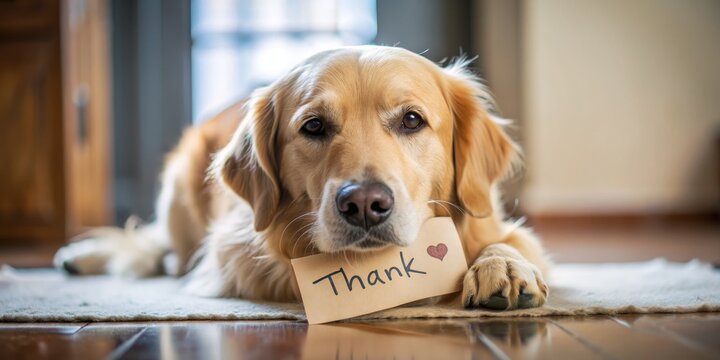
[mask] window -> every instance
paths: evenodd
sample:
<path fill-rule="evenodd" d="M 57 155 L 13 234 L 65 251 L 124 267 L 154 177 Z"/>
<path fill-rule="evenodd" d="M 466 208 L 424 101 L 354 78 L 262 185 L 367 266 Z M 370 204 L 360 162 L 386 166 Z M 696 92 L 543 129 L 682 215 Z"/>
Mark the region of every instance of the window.
<path fill-rule="evenodd" d="M 377 28 L 375 0 L 192 0 L 191 11 L 192 60 L 192 104 L 193 122 L 197 123 L 216 113 L 236 101 L 248 95 L 254 88 L 271 83 L 288 71 L 301 60 L 319 51 L 345 45 L 355 45 L 369 43 L 376 37 Z"/>

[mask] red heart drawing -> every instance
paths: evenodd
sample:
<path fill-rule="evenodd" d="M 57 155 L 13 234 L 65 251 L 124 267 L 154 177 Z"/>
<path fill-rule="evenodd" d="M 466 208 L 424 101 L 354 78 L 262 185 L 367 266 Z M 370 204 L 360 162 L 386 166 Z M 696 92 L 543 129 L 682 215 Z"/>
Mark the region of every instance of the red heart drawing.
<path fill-rule="evenodd" d="M 430 256 L 438 259 L 442 261 L 446 254 L 447 254 L 448 250 L 447 246 L 443 243 L 439 243 L 439 244 L 435 246 L 431 245 L 427 247 L 427 252 Z"/>

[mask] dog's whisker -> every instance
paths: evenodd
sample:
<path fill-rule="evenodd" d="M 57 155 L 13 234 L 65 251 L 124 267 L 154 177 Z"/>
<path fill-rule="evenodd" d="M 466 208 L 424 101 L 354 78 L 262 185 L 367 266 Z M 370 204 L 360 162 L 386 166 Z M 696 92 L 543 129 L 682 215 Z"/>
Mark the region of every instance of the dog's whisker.
<path fill-rule="evenodd" d="M 450 216 L 452 215 L 450 211 L 446 206 L 441 203 L 434 201 L 431 200 L 427 202 L 433 204 L 435 204 L 441 206 L 446 212 L 448 216 Z"/>
<path fill-rule="evenodd" d="M 311 228 L 315 226 L 316 224 L 312 222 L 310 222 L 300 227 L 295 231 L 291 237 L 291 241 L 295 241 L 298 240 L 304 235 L 308 228 Z M 295 235 L 302 230 L 305 230 L 300 235 L 296 237 Z"/>
<path fill-rule="evenodd" d="M 432 199 L 427 202 L 429 203 L 434 203 L 440 205 L 440 203 L 446 204 L 451 206 L 456 209 L 464 215 L 466 215 L 467 214 L 465 210 L 456 204 L 453 203 L 448 201 L 435 199 Z"/>
<path fill-rule="evenodd" d="M 314 242 L 313 244 L 312 239 L 309 240 L 311 241 L 307 241 L 304 248 L 303 252 L 304 254 L 308 254 L 310 249 L 311 251 L 314 246 Z"/>
<path fill-rule="evenodd" d="M 351 263 L 349 259 L 348 258 L 347 254 L 348 252 L 346 251 L 341 252 L 343 253 L 344 258 L 346 262 L 346 264 L 350 265 Z"/>
<path fill-rule="evenodd" d="M 296 221 L 304 217 L 312 214 L 316 214 L 316 212 L 312 211 L 308 212 L 300 215 L 296 217 L 286 224 L 286 225 L 281 233 L 280 241 L 280 245 L 282 246 L 284 235 L 287 229 Z M 297 197 L 290 202 L 287 206 L 288 209 L 292 207 L 293 203 L 294 205 L 298 200 L 306 198 L 310 198 L 307 194 L 303 194 L 303 195 Z"/>
<path fill-rule="evenodd" d="M 312 241 L 308 241 L 305 245 L 305 247 L 303 251 L 306 255 L 308 252 L 309 248 L 312 244 Z"/>
<path fill-rule="evenodd" d="M 305 229 L 307 229 L 313 226 L 315 224 L 313 223 L 309 223 L 304 225 L 299 228 L 292 234 L 291 238 L 291 242 L 294 242 L 296 247 L 297 241 L 295 241 L 300 239 L 302 235 L 296 238 L 295 235 L 299 232 Z M 294 252 L 294 247 L 293 250 Z"/>
<path fill-rule="evenodd" d="M 309 224 L 311 225 L 308 229 L 307 225 L 305 228 L 307 228 L 297 239 L 297 240 L 294 245 L 292 250 L 292 254 L 294 254 L 296 249 L 297 245 L 303 237 L 309 233 L 309 232 L 314 230 L 313 224 Z M 307 251 L 307 245 L 311 243 L 312 242 L 308 241 L 305 248 Z"/>
<path fill-rule="evenodd" d="M 311 211 L 300 215 L 295 218 L 288 223 L 284 228 L 281 234 L 280 241 L 280 245 L 282 246 L 284 241 L 284 237 L 285 233 L 290 226 L 296 221 L 307 216 L 311 215 L 316 216 L 316 212 Z"/>

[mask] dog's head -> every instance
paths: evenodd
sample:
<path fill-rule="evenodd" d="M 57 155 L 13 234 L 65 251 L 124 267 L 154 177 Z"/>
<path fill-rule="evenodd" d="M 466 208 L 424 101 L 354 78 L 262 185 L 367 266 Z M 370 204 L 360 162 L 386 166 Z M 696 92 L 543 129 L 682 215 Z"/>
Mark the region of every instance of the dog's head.
<path fill-rule="evenodd" d="M 488 97 L 482 85 L 459 63 L 443 69 L 420 56 L 402 49 L 376 46 L 360 46 L 327 51 L 311 57 L 273 85 L 257 90 L 248 102 L 245 117 L 231 141 L 215 158 L 215 168 L 225 184 L 250 204 L 254 212 L 256 230 L 274 232 L 268 238 L 274 246 L 290 257 L 300 256 L 312 251 L 328 252 L 370 250 L 390 245 L 407 245 L 414 241 L 424 219 L 455 210 L 475 216 L 488 216 L 492 211 L 490 194 L 493 183 L 507 173 L 516 148 L 485 108 Z"/>

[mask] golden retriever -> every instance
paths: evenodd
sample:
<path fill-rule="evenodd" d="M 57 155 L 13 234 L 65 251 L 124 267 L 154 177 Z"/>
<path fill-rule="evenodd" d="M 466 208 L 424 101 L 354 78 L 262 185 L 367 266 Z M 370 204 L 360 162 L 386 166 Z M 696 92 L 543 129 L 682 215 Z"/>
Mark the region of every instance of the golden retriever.
<path fill-rule="evenodd" d="M 505 221 L 496 184 L 512 171 L 519 149 L 504 132 L 501 120 L 490 114 L 490 96 L 462 60 L 443 68 L 422 57 L 397 47 L 360 46 L 325 51 L 310 57 L 272 85 L 256 90 L 247 101 L 240 102 L 208 121 L 187 130 L 176 149 L 168 156 L 156 209 L 157 221 L 141 227 L 130 223 L 124 230 L 99 229 L 92 232 L 90 238 L 64 246 L 56 255 L 56 265 L 74 273 L 149 276 L 164 272 L 188 276 L 187 288 L 197 294 L 281 301 L 300 301 L 289 259 L 318 253 L 374 250 L 390 245 L 404 246 L 413 242 L 423 221 L 434 216 L 452 216 L 461 237 L 470 268 L 464 279 L 462 299 L 467 308 L 509 309 L 542 306 L 549 293 L 542 276 L 548 264 L 539 241 L 529 230 Z"/>

